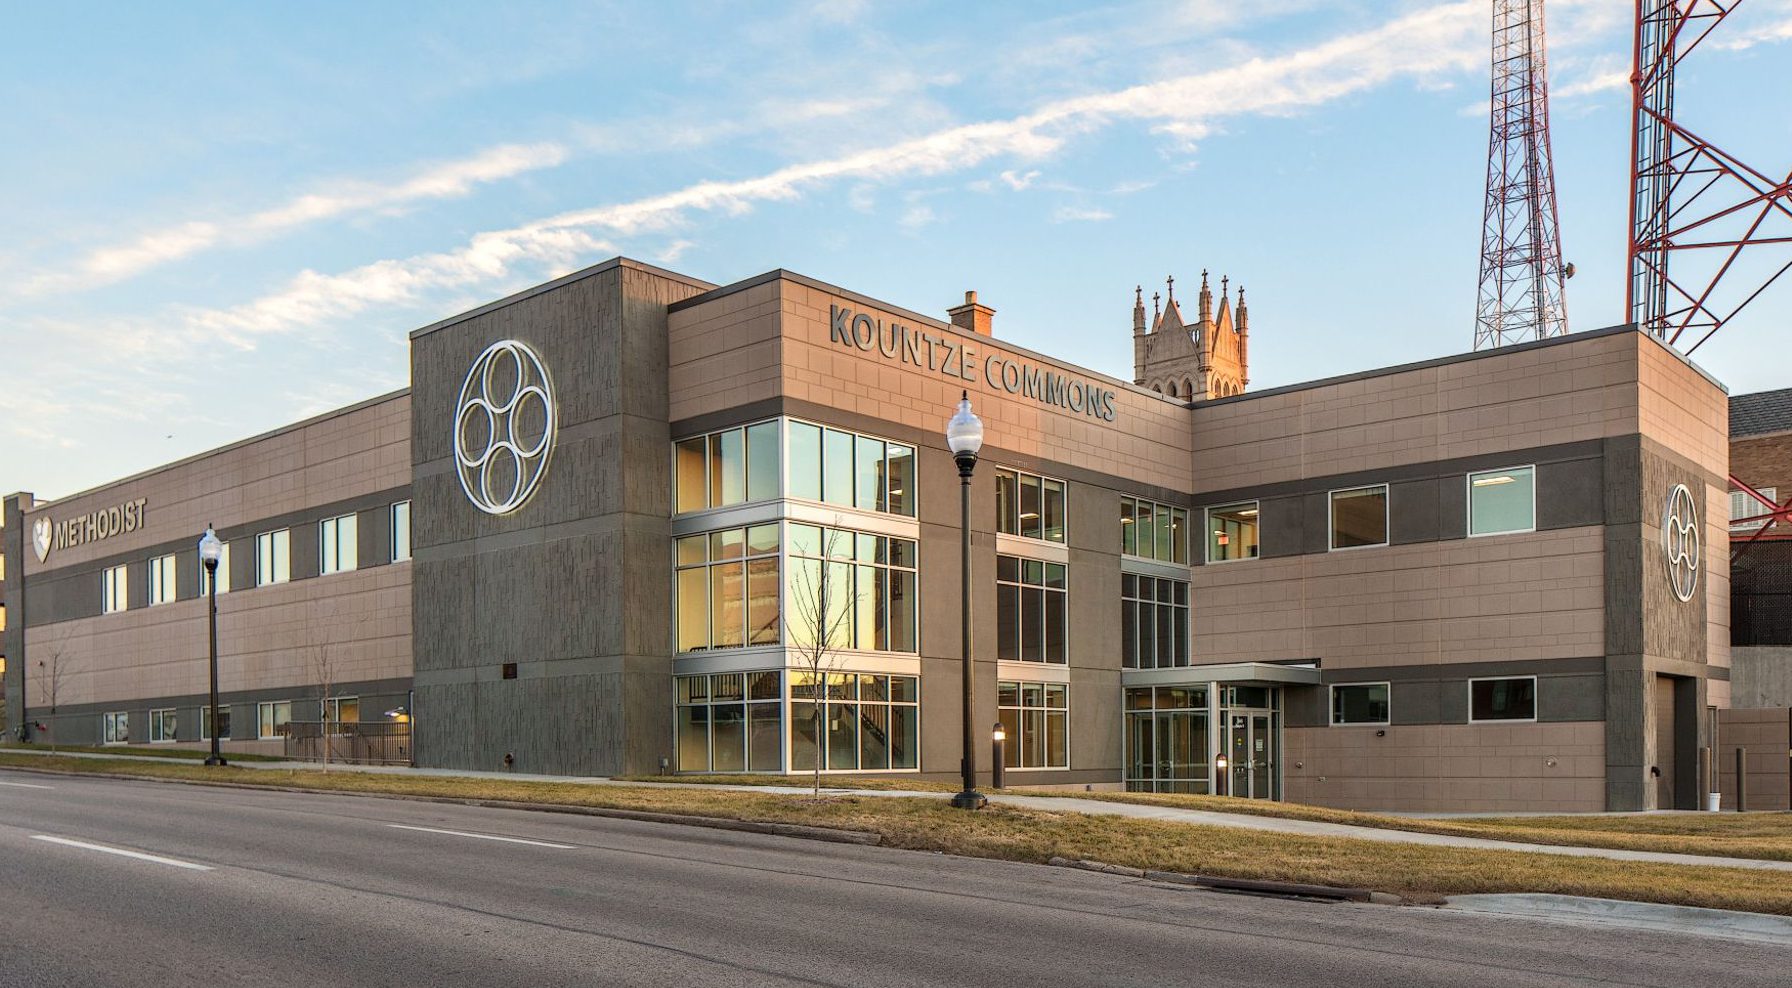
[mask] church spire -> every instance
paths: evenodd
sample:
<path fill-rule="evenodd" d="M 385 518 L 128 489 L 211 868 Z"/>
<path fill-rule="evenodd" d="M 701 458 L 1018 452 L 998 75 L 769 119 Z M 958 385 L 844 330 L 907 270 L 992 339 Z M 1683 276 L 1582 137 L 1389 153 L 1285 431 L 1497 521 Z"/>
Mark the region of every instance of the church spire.
<path fill-rule="evenodd" d="M 1135 335 L 1143 335 L 1146 331 L 1146 325 L 1142 294 L 1142 285 L 1135 288 L 1135 304 L 1133 312 L 1133 331 Z"/>
<path fill-rule="evenodd" d="M 1212 318 L 1212 295 L 1209 287 L 1207 270 L 1203 268 L 1201 288 L 1199 294 L 1199 314 L 1200 322 L 1204 324 L 1210 322 Z"/>

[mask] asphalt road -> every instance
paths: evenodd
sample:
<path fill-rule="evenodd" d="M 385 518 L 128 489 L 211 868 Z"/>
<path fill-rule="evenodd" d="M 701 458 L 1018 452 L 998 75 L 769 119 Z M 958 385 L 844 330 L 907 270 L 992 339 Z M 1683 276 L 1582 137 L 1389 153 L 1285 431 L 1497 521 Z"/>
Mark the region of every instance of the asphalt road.
<path fill-rule="evenodd" d="M 1416 908 L 1312 903 L 1214 893 L 1061 869 L 618 820 L 355 797 L 267 792 L 0 772 L 0 985 L 453 985 L 1191 985 L 1264 986 L 1637 984 L 1742 986 L 1788 984 L 1792 949 L 1722 939 L 1584 927 Z"/>

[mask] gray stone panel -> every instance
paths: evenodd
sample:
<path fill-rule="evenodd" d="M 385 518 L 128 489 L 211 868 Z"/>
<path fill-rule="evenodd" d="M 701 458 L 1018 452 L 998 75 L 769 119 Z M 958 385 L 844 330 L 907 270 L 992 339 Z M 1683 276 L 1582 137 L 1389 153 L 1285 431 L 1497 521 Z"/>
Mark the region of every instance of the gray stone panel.
<path fill-rule="evenodd" d="M 390 564 L 392 560 L 392 526 L 390 505 L 381 505 L 357 511 L 357 551 L 359 568 Z"/>
<path fill-rule="evenodd" d="M 1750 647 L 1733 647 L 1731 651 L 1732 670 L 1731 707 L 1736 708 L 1792 707 L 1792 647 L 1754 646 Z"/>
<path fill-rule="evenodd" d="M 1540 676 L 1538 682 L 1538 720 L 1546 722 L 1577 722 L 1605 720 L 1606 693 L 1603 672 L 1572 676 Z"/>
<path fill-rule="evenodd" d="M 1438 541 L 1442 536 L 1440 524 L 1441 488 L 1449 486 L 1448 478 L 1409 481 L 1391 484 L 1389 490 L 1389 542 L 1396 545 Z"/>
<path fill-rule="evenodd" d="M 1460 681 L 1444 682 L 1432 681 L 1394 682 L 1390 684 L 1390 720 L 1392 724 L 1403 725 L 1454 723 L 1459 720 L 1446 720 L 1443 695 L 1447 688 L 1453 691 L 1460 691 Z M 1465 713 L 1460 720 L 1467 720 Z"/>
<path fill-rule="evenodd" d="M 1438 489 L 1438 539 L 1443 540 L 1466 538 L 1467 534 L 1467 482 L 1465 473 L 1440 478 Z"/>
<path fill-rule="evenodd" d="M 1605 509 L 1604 466 L 1598 457 L 1551 462 L 1543 462 L 1536 465 L 1537 513 L 1537 528 L 1547 530 L 1595 525 L 1602 523 Z"/>
<path fill-rule="evenodd" d="M 1302 518 L 1303 550 L 1308 553 L 1322 553 L 1330 551 L 1330 493 L 1310 493 L 1302 498 Z"/>
<path fill-rule="evenodd" d="M 320 574 L 321 552 L 321 536 L 319 523 L 313 520 L 289 525 L 290 554 L 289 565 L 289 576 L 294 581 L 315 578 Z"/>
<path fill-rule="evenodd" d="M 1283 690 L 1283 725 L 1290 728 L 1327 726 L 1330 721 L 1329 699 L 1330 691 L 1326 686 L 1297 686 L 1287 686 Z"/>
<path fill-rule="evenodd" d="M 1299 496 L 1275 498 L 1265 498 L 1259 502 L 1260 522 L 1260 554 L 1264 559 L 1297 555 L 1307 551 L 1306 498 Z"/>

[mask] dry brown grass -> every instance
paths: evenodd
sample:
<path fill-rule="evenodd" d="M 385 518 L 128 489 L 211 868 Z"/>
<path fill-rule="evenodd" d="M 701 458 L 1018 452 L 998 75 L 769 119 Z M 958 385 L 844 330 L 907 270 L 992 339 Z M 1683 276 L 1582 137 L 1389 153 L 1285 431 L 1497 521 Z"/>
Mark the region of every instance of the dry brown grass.
<path fill-rule="evenodd" d="M 455 778 L 338 772 L 260 770 L 0 754 L 0 766 L 184 781 L 226 781 L 237 784 L 355 793 L 548 803 L 831 827 L 878 834 L 888 846 L 1041 863 L 1054 856 L 1097 860 L 1148 869 L 1377 889 L 1428 902 L 1454 893 L 1547 892 L 1768 912 L 1792 915 L 1792 875 L 1775 870 L 1658 865 L 1526 852 L 1476 850 L 1345 839 L 1327 839 L 1075 813 L 1051 813 L 1000 807 L 974 814 L 952 809 L 941 799 L 835 796 L 818 804 L 800 796 L 744 791 Z"/>

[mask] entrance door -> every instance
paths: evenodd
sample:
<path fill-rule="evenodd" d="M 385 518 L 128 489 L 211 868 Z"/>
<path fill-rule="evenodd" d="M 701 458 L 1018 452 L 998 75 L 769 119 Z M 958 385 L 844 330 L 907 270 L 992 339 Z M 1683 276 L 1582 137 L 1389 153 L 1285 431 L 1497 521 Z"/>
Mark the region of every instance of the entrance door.
<path fill-rule="evenodd" d="M 1228 717 L 1228 736 L 1229 761 L 1227 794 L 1241 797 L 1269 799 L 1275 798 L 1277 746 L 1272 715 L 1268 712 L 1236 711 Z"/>

